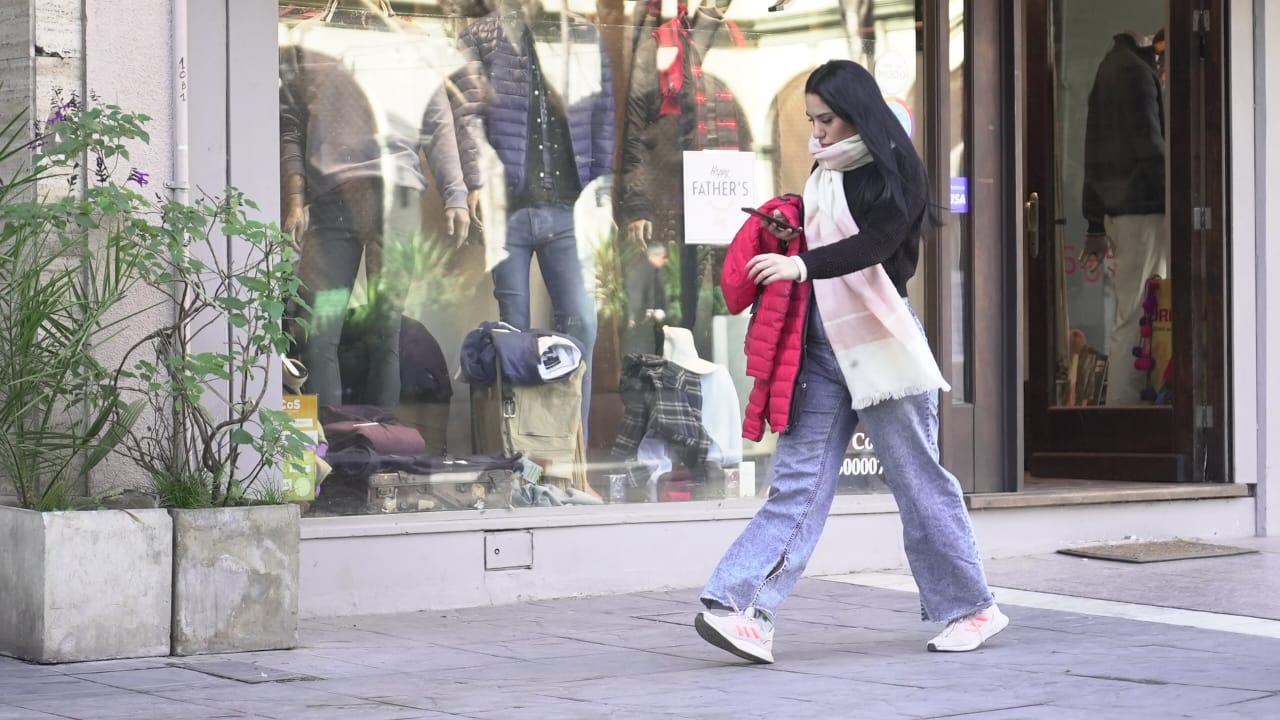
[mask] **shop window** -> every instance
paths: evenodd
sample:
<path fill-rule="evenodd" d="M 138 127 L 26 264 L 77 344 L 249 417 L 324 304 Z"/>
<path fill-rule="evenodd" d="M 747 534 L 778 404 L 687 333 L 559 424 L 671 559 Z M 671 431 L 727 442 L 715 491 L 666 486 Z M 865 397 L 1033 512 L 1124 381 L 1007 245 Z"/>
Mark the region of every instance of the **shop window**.
<path fill-rule="evenodd" d="M 317 496 L 307 498 L 309 515 L 764 498 L 769 462 L 777 435 L 744 441 L 741 433 L 752 387 L 743 350 L 750 314 L 730 315 L 718 282 L 727 247 L 747 217 L 740 209 L 802 188 L 808 165 L 802 88 L 806 74 L 828 58 L 851 57 L 872 66 L 919 144 L 926 112 L 912 3 L 863 1 L 843 12 L 838 0 L 795 0 L 780 14 L 761 3 L 619 3 L 623 23 L 601 24 L 595 3 L 507 0 L 439 3 L 314 0 L 279 3 L 282 222 L 299 240 L 306 306 L 295 313 L 291 394 L 319 429 Z M 879 464 L 865 434 L 857 434 L 841 470 L 841 492 L 880 492 Z M 912 301 L 924 302 L 916 281 Z"/>

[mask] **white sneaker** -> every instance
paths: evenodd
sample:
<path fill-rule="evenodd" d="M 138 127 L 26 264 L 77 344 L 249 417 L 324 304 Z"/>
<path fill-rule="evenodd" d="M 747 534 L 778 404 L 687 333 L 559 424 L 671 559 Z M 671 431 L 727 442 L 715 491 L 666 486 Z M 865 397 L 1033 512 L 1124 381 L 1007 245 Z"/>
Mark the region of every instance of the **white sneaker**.
<path fill-rule="evenodd" d="M 758 611 L 751 609 L 726 615 L 715 615 L 708 611 L 700 612 L 695 619 L 695 627 L 700 637 L 713 645 L 740 657 L 758 663 L 773 663 L 772 644 L 774 631 L 772 623 L 763 618 Z"/>
<path fill-rule="evenodd" d="M 937 636 L 928 642 L 927 649 L 933 652 L 965 652 L 977 649 L 987 640 L 1003 630 L 1009 625 L 1009 618 L 993 605 L 953 621 Z"/>

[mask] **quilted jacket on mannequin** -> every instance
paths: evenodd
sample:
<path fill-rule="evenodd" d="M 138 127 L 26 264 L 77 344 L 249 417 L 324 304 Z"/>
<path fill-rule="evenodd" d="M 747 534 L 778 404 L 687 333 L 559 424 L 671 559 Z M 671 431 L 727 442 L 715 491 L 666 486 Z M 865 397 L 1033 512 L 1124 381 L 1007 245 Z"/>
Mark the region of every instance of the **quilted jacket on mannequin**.
<path fill-rule="evenodd" d="M 482 125 L 489 141 L 504 164 L 507 189 L 515 194 L 525 190 L 525 162 L 530 134 L 529 107 L 533 92 L 530 42 L 534 36 L 518 12 L 497 10 L 475 21 L 459 35 L 459 46 L 466 62 L 455 75 L 460 105 L 455 111 L 460 126 L 472 128 Z M 568 122 L 575 163 L 582 186 L 612 171 L 615 117 L 610 64 L 595 26 L 579 18 L 570 20 L 567 50 L 573 61 L 568 82 L 574 84 L 569 98 L 560 97 Z M 475 189 L 483 185 L 479 161 L 472 153 L 462 159 L 468 189 Z M 552 74 L 559 59 L 539 58 L 544 74 Z M 557 43 L 565 52 L 565 42 Z"/>

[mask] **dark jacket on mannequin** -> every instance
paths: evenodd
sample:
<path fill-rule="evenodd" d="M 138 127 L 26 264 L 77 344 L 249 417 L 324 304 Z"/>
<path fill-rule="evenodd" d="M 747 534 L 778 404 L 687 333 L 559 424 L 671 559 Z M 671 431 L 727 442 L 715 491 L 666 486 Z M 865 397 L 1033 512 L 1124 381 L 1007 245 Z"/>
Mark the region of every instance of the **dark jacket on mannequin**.
<path fill-rule="evenodd" d="M 1103 234 L 1105 216 L 1160 214 L 1165 212 L 1165 142 L 1162 92 L 1153 48 L 1139 46 L 1132 34 L 1115 35 L 1115 43 L 1099 65 L 1089 97 L 1085 144 L 1085 168 L 1082 206 L 1090 234 Z"/>
<path fill-rule="evenodd" d="M 380 140 L 377 120 L 365 91 L 337 57 L 295 46 L 287 46 L 280 49 L 280 130 L 282 174 L 305 176 L 308 199 L 315 198 L 353 179 L 385 180 L 389 184 L 418 189 L 426 188 L 417 151 L 419 146 L 426 155 L 446 208 L 466 208 L 466 190 L 463 180 L 454 120 L 443 85 L 431 94 L 424 111 L 420 129 L 398 127 L 392 136 Z M 384 155 L 394 157 L 397 177 L 385 177 Z"/>
<path fill-rule="evenodd" d="M 700 69 L 706 54 L 714 46 L 733 44 L 738 31 L 721 17 L 701 8 L 685 20 L 689 35 L 675 62 L 683 63 L 683 86 L 680 93 L 678 113 L 663 112 L 662 74 L 657 65 L 659 42 L 654 28 L 637 41 L 628 94 L 621 169 L 623 178 L 622 215 L 627 220 L 655 220 L 659 211 L 672 211 L 679 215 L 683 200 L 683 150 L 751 150 L 752 138 L 745 112 L 724 81 Z"/>
<path fill-rule="evenodd" d="M 525 189 L 526 157 L 530 135 L 529 114 L 533 95 L 531 58 L 532 48 L 525 47 L 521 38 L 525 25 L 517 12 L 497 10 L 477 20 L 459 35 L 459 46 L 467 64 L 456 74 L 460 105 L 455 111 L 461 126 L 474 128 L 482 118 L 488 139 L 504 165 L 508 191 L 518 193 Z M 600 90 L 565 108 L 573 154 L 581 187 L 611 172 L 615 137 L 611 71 L 606 51 L 594 26 L 576 16 L 570 20 L 570 43 L 599 46 L 601 66 Z M 468 190 L 481 186 L 480 162 L 463 144 L 463 164 Z"/>

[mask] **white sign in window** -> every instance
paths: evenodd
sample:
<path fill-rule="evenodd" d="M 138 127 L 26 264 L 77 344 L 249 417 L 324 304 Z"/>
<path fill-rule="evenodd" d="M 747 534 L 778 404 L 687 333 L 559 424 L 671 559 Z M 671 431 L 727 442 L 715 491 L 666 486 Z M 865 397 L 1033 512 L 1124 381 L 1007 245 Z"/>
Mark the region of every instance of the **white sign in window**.
<path fill-rule="evenodd" d="M 756 207 L 755 154 L 751 152 L 708 150 L 704 151 L 685 151 L 683 155 L 685 243 L 690 244 L 728 245 L 747 218 L 741 207 Z"/>

